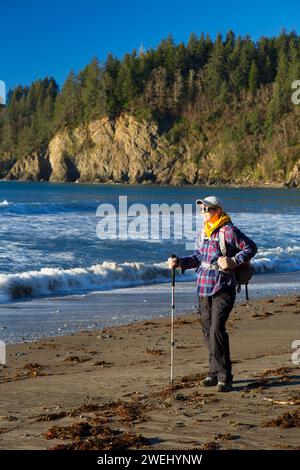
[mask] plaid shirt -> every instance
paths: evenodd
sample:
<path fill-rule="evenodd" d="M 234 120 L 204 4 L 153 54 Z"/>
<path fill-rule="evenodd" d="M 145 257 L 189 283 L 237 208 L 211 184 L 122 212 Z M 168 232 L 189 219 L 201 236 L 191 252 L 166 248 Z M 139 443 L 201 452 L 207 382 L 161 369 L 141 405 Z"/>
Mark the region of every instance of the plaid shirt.
<path fill-rule="evenodd" d="M 201 266 L 202 261 L 209 264 L 216 264 L 219 257 L 223 256 L 221 250 L 219 240 L 219 229 L 216 229 L 208 240 L 205 236 L 204 231 L 199 232 L 196 239 L 196 245 L 194 254 L 187 257 L 180 258 L 180 266 L 184 269 L 190 269 L 195 268 L 198 274 L 197 283 L 197 295 L 203 297 L 213 295 L 221 289 L 225 287 L 236 286 L 235 278 L 232 271 L 225 272 L 220 270 L 210 269 Z M 257 250 L 256 244 L 245 235 L 236 227 L 231 223 L 227 223 L 225 227 L 226 256 L 230 257 L 234 257 L 238 265 L 250 260 L 256 254 Z"/>

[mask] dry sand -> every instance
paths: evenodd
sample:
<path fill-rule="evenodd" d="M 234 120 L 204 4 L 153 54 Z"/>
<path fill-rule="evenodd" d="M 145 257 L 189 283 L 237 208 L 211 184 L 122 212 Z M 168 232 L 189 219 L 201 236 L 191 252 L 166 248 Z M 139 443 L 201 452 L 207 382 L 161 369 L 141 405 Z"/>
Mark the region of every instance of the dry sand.
<path fill-rule="evenodd" d="M 252 301 L 235 307 L 228 322 L 234 371 L 234 390 L 230 393 L 219 393 L 214 389 L 201 386 L 200 381 L 207 373 L 207 353 L 202 337 L 198 314 L 194 313 L 176 317 L 175 385 L 169 389 L 170 361 L 170 322 L 165 318 L 97 331 L 88 331 L 39 341 L 8 346 L 6 367 L 0 365 L 0 449 L 46 449 L 68 444 L 70 448 L 96 448 L 100 449 L 144 447 L 150 449 L 300 449 L 300 366 L 292 363 L 292 342 L 300 338 L 300 295 Z"/>

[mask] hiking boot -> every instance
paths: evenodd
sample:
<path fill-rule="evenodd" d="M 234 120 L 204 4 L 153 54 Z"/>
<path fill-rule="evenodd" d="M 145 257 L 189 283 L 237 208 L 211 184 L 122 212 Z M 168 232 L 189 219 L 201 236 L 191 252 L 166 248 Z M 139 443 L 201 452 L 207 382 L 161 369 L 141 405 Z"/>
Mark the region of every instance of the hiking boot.
<path fill-rule="evenodd" d="M 220 382 L 220 380 L 217 384 L 217 391 L 220 392 L 228 392 L 232 391 L 232 383 L 230 382 Z"/>
<path fill-rule="evenodd" d="M 209 376 L 204 379 L 203 378 L 202 384 L 203 386 L 208 387 L 217 385 L 218 381 L 216 377 L 211 377 Z"/>

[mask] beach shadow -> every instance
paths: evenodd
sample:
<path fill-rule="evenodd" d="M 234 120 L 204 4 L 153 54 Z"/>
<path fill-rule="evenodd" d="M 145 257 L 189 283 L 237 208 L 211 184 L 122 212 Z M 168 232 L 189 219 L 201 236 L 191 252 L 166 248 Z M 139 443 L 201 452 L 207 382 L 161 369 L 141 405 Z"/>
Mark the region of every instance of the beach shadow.
<path fill-rule="evenodd" d="M 280 377 L 277 376 L 265 378 L 249 379 L 245 379 L 235 380 L 233 383 L 233 391 L 249 391 L 253 390 L 254 391 L 261 388 L 268 389 L 277 387 L 281 387 L 294 386 L 300 385 L 300 375 L 290 375 L 288 380 L 280 380 Z M 244 384 L 246 385 L 236 386 L 236 384 Z"/>
<path fill-rule="evenodd" d="M 150 446 L 152 446 L 156 444 L 161 444 L 159 443 L 165 442 L 165 439 L 160 438 L 156 437 L 152 438 L 148 438 L 148 442 Z"/>

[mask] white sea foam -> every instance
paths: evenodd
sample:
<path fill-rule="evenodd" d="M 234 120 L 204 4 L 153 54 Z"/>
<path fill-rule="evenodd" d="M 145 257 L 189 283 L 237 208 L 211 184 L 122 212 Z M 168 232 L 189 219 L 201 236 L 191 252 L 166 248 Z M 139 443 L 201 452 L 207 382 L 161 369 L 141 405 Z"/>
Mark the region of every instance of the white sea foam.
<path fill-rule="evenodd" d="M 120 287 L 126 287 L 166 281 L 170 279 L 170 270 L 166 267 L 166 263 L 159 263 L 149 264 L 136 262 L 126 263 L 105 262 L 86 268 L 60 269 L 62 268 L 44 268 L 39 271 L 31 271 L 14 274 L 0 274 L 0 303 L 19 298 L 28 297 L 35 297 L 59 294 L 72 294 L 83 291 L 102 290 L 108 290 Z M 191 278 L 195 277 L 192 272 Z"/>
<path fill-rule="evenodd" d="M 67 269 L 46 267 L 39 270 L 10 274 L 0 274 L 0 303 L 24 297 L 35 297 L 65 294 L 73 294 L 81 292 L 111 290 L 117 288 L 168 282 L 170 278 L 170 272 L 165 262 L 157 263 L 127 262 L 119 263 L 106 261 L 86 268 L 73 268 Z M 279 248 L 270 249 L 259 252 L 252 261 L 256 273 L 267 273 L 286 272 L 300 270 L 300 247 L 296 246 L 285 249 Z M 176 277 L 180 281 L 187 281 L 196 279 L 195 270 L 187 270 L 185 275 Z"/>
<path fill-rule="evenodd" d="M 300 247 L 296 246 L 290 247 L 289 246 L 284 248 L 283 247 L 279 247 L 264 249 L 259 250 L 257 256 L 252 260 L 252 264 L 254 268 L 256 273 L 266 273 L 270 272 L 274 273 L 287 272 L 291 272 L 300 270 Z"/>

